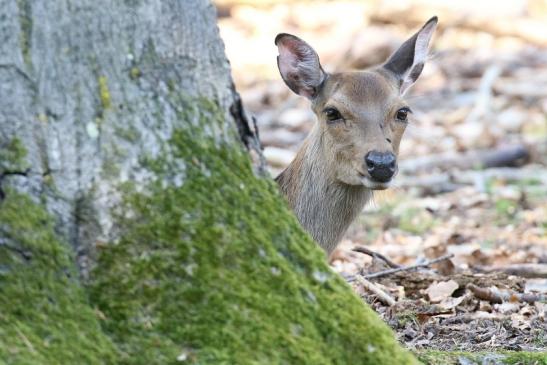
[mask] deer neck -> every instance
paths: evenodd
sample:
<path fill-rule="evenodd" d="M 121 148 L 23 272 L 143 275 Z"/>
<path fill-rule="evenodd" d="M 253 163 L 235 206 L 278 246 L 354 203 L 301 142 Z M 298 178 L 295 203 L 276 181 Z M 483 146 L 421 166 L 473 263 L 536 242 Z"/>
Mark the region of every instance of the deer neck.
<path fill-rule="evenodd" d="M 351 223 L 357 216 L 372 196 L 372 190 L 368 189 L 363 186 L 347 185 L 337 180 L 333 173 L 335 161 L 330 160 L 326 157 L 333 154 L 326 152 L 321 129 L 316 125 L 303 144 L 292 163 L 276 178 L 282 192 L 286 197 L 301 224 L 311 235 L 318 244 L 329 254 L 333 251 Z"/>

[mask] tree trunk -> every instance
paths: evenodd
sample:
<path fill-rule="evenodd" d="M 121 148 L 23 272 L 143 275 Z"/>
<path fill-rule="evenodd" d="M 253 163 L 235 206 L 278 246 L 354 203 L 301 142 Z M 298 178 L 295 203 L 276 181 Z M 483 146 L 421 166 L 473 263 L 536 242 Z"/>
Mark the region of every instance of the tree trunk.
<path fill-rule="evenodd" d="M 410 364 L 416 361 L 396 344 L 391 332 L 328 267 L 322 254 L 286 207 L 273 182 L 255 175 L 246 149 L 257 145 L 235 92 L 211 3 L 199 0 L 52 1 L 40 0 L 0 0 L 0 358 L 8 363 L 43 364 L 98 363 L 157 364 L 171 363 L 282 364 Z"/>

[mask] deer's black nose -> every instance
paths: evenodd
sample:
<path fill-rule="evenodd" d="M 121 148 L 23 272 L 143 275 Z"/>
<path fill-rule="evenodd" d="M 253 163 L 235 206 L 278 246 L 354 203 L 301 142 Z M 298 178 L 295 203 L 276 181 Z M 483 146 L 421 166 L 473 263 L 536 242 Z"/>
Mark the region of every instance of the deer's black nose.
<path fill-rule="evenodd" d="M 390 180 L 393 176 L 396 170 L 396 158 L 394 154 L 390 152 L 385 152 L 371 151 L 365 156 L 365 160 L 368 172 L 370 174 L 371 178 L 379 182 L 386 182 Z"/>

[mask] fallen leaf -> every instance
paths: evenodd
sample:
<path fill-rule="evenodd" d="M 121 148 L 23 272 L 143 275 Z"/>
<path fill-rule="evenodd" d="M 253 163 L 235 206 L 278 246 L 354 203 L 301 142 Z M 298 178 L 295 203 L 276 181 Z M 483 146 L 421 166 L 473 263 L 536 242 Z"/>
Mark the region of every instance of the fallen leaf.
<path fill-rule="evenodd" d="M 497 311 L 504 314 L 513 313 L 518 311 L 520 307 L 518 303 L 512 302 L 504 302 L 500 304 L 495 304 L 494 307 Z"/>
<path fill-rule="evenodd" d="M 449 280 L 444 282 L 434 283 L 430 285 L 426 291 L 430 301 L 433 303 L 438 303 L 447 298 L 450 297 L 459 286 L 458 283 L 453 280 Z"/>
<path fill-rule="evenodd" d="M 446 310 L 449 310 L 454 308 L 463 302 L 462 301 L 466 298 L 463 295 L 459 297 L 448 297 L 442 300 L 439 304 L 440 307 Z"/>

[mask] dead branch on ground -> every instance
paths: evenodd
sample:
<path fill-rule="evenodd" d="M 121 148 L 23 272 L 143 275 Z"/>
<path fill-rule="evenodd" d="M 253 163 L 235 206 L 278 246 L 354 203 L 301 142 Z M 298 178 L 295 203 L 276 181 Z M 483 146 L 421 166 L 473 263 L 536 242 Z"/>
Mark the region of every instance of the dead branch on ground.
<path fill-rule="evenodd" d="M 531 169 L 509 168 L 493 168 L 480 171 L 459 171 L 451 174 L 447 173 L 440 173 L 421 176 L 399 176 L 397 179 L 397 187 L 402 188 L 413 187 L 422 188 L 432 192 L 448 192 L 456 190 L 464 186 L 475 186 L 480 191 L 485 191 L 486 184 L 490 180 L 502 180 L 507 182 L 534 181 L 538 182 L 538 189 L 544 189 L 547 184 L 547 173 L 540 171 L 534 171 Z"/>
<path fill-rule="evenodd" d="M 385 262 L 389 267 L 394 268 L 400 268 L 401 266 L 395 263 L 385 256 L 379 253 L 377 253 L 363 246 L 355 246 L 352 250 L 356 252 L 362 253 L 377 259 L 379 259 Z"/>
<path fill-rule="evenodd" d="M 504 266 L 481 266 L 475 267 L 478 271 L 487 273 L 496 272 L 502 272 L 508 275 L 513 275 L 528 278 L 547 278 L 547 264 L 536 263 L 530 263 L 528 264 L 515 264 Z"/>
<path fill-rule="evenodd" d="M 474 150 L 463 153 L 456 153 L 450 152 L 437 155 L 429 155 L 412 159 L 407 159 L 401 162 L 399 168 L 400 172 L 410 175 L 425 171 L 430 171 L 434 169 L 445 171 L 454 169 L 467 170 L 479 168 L 510 167 L 523 166 L 530 158 L 530 151 L 528 147 L 521 144 L 504 146 L 495 149 L 487 150 Z"/>
<path fill-rule="evenodd" d="M 515 302 L 525 302 L 531 304 L 535 302 L 542 302 L 547 301 L 547 295 L 528 293 L 518 293 L 511 291 L 502 291 L 494 287 L 488 288 L 482 288 L 470 283 L 466 287 L 479 299 L 488 301 L 492 303 Z"/>
<path fill-rule="evenodd" d="M 347 278 L 348 283 L 358 279 L 357 278 L 361 277 L 366 279 L 370 279 L 375 278 L 386 276 L 397 273 L 403 271 L 415 270 L 415 269 L 428 267 L 432 265 L 441 261 L 447 260 L 453 257 L 453 254 L 449 254 L 434 259 L 428 260 L 424 262 L 412 265 L 399 267 L 381 271 L 374 273 L 363 275 L 354 275 Z"/>
<path fill-rule="evenodd" d="M 367 280 L 361 276 L 357 275 L 355 278 L 363 287 L 364 289 L 369 291 L 376 295 L 379 299 L 381 301 L 385 304 L 389 306 L 395 305 L 396 301 L 392 297 L 380 288 L 371 282 Z"/>

